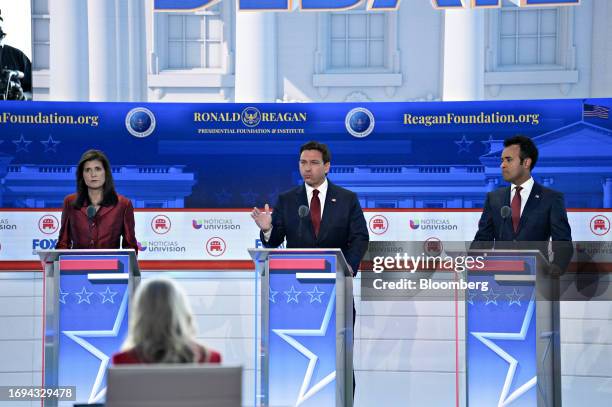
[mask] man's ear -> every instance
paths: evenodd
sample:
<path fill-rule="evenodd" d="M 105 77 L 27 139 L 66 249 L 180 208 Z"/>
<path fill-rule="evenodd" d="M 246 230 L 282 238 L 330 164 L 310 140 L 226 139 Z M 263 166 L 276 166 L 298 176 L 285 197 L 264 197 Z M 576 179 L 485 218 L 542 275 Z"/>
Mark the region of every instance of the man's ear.
<path fill-rule="evenodd" d="M 528 169 L 530 169 L 532 161 L 532 159 L 530 158 L 525 158 L 522 163 L 522 166 Z"/>
<path fill-rule="evenodd" d="M 325 172 L 325 174 L 329 174 L 328 173 L 330 169 L 330 162 L 328 162 L 324 164 Z"/>

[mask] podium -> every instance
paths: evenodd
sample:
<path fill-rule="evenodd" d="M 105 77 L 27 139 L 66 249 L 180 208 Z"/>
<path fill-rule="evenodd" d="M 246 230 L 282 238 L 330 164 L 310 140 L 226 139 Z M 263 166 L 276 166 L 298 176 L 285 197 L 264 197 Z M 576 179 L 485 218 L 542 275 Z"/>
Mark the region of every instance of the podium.
<path fill-rule="evenodd" d="M 561 387 L 558 280 L 547 275 L 548 263 L 539 250 L 492 250 L 488 251 L 470 251 L 485 256 L 485 266 L 483 270 L 469 272 L 467 277 L 470 282 L 487 282 L 488 292 L 471 290 L 466 293 L 466 349 L 467 407 L 484 407 L 508 405 L 519 407 L 561 407 Z"/>
<path fill-rule="evenodd" d="M 340 249 L 250 249 L 249 252 L 256 265 L 255 290 L 255 366 L 255 406 L 352 406 L 353 400 L 353 300 L 352 273 Z"/>
<path fill-rule="evenodd" d="M 140 275 L 135 251 L 131 249 L 103 250 L 78 249 L 74 250 L 42 250 L 37 252 L 44 267 L 43 294 L 44 311 L 43 316 L 44 347 L 43 378 L 45 387 L 76 386 L 76 402 L 85 403 L 99 403 L 104 399 L 106 388 L 106 371 L 112 354 L 118 351 L 126 336 L 127 332 L 129 298 L 139 281 Z M 61 401 L 46 399 L 43 406 L 72 406 L 75 401 Z"/>

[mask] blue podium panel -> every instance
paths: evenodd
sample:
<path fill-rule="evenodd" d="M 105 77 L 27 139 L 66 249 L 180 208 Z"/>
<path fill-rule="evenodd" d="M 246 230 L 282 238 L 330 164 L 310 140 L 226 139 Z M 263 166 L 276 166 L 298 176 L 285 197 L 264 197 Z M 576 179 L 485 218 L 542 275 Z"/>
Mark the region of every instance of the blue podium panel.
<path fill-rule="evenodd" d="M 268 378 L 267 389 L 269 406 L 336 406 L 336 400 L 336 257 L 332 255 L 303 256 L 271 255 L 269 259 L 269 325 L 266 333 L 268 338 Z"/>
<path fill-rule="evenodd" d="M 104 398 L 106 387 L 106 371 L 113 353 L 118 351 L 127 334 L 129 289 L 128 290 L 129 256 L 125 255 L 76 256 L 63 254 L 59 259 L 59 318 L 57 376 L 59 386 L 76 386 L 77 402 L 88 403 L 101 402 Z M 72 407 L 73 402 L 59 404 Z"/>
<path fill-rule="evenodd" d="M 466 317 L 467 394 L 469 407 L 486 407 L 511 405 L 513 407 L 538 407 L 537 380 L 538 364 L 536 317 L 535 283 L 512 284 L 497 281 L 493 275 L 512 274 L 536 275 L 536 263 L 535 256 L 488 256 L 487 264 L 493 266 L 493 270 L 486 273 L 470 274 L 468 280 L 476 282 L 488 282 L 488 292 L 469 291 L 466 300 Z"/>

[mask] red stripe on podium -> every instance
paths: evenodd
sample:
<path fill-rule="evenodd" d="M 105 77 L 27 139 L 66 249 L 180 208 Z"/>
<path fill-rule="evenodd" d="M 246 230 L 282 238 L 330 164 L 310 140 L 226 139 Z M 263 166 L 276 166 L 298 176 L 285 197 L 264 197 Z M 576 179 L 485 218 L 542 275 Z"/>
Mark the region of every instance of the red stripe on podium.
<path fill-rule="evenodd" d="M 119 260 L 115 259 L 101 259 L 79 260 L 60 260 L 60 271 L 117 271 L 119 268 Z"/>
<path fill-rule="evenodd" d="M 526 272 L 525 263 L 523 260 L 485 260 L 483 269 L 471 269 L 471 271 L 476 272 Z"/>
<path fill-rule="evenodd" d="M 293 270 L 297 269 L 302 270 L 325 270 L 326 267 L 324 259 L 270 259 L 269 264 L 269 268 L 275 270 Z"/>

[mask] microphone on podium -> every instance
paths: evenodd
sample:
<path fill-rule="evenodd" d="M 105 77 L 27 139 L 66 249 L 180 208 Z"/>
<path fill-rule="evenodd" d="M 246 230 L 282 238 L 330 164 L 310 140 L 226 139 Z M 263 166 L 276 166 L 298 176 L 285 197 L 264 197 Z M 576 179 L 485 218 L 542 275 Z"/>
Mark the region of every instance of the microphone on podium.
<path fill-rule="evenodd" d="M 300 205 L 298 209 L 299 220 L 298 235 L 298 240 L 301 241 L 302 239 L 303 219 L 307 217 L 308 216 L 310 211 L 308 206 L 304 205 Z"/>
<path fill-rule="evenodd" d="M 95 217 L 96 211 L 95 207 L 93 205 L 89 205 L 87 208 L 87 213 L 88 219 L 90 222 L 90 223 L 92 222 L 94 217 Z"/>
<path fill-rule="evenodd" d="M 503 220 L 502 225 L 499 232 L 499 236 L 498 240 L 502 241 L 502 237 L 503 229 L 504 229 L 507 222 L 507 219 L 511 217 L 512 213 L 512 210 L 510 206 L 506 205 L 500 209 L 500 214 Z"/>

